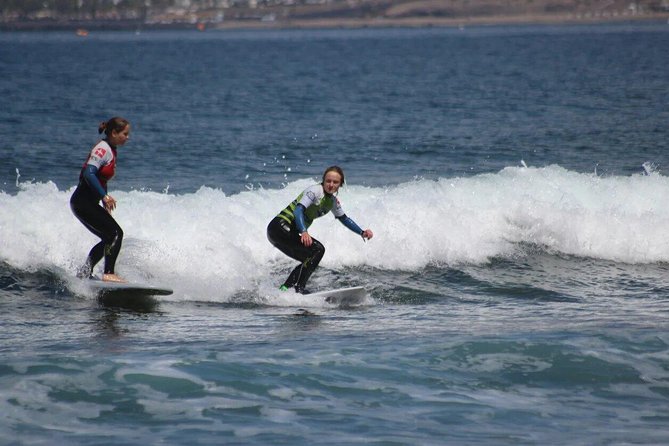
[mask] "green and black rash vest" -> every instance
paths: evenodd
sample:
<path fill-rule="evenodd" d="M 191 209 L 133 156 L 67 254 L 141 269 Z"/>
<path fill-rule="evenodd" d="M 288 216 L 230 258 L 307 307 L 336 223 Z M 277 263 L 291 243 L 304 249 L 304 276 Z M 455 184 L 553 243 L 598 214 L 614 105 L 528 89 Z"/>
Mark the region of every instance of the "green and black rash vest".
<path fill-rule="evenodd" d="M 325 193 L 321 184 L 317 184 L 306 189 L 292 202 L 277 215 L 282 219 L 292 226 L 295 226 L 299 233 L 306 231 L 313 222 L 314 219 L 321 217 L 331 211 L 337 219 L 348 228 L 359 235 L 362 235 L 363 231 L 351 218 L 347 217 L 343 210 L 339 201 L 336 197 Z M 302 205 L 304 212 L 300 212 L 297 205 Z M 301 227 L 301 225 L 302 216 L 304 227 Z"/>

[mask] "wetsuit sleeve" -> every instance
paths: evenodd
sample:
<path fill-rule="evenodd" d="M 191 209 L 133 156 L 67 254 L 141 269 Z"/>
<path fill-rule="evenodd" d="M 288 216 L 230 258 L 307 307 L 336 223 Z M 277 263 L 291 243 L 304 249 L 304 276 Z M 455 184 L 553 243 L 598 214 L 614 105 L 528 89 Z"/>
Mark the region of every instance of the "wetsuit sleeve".
<path fill-rule="evenodd" d="M 95 190 L 97 191 L 101 198 L 105 196 L 106 192 L 99 180 L 97 176 L 98 169 L 94 166 L 89 164 L 83 169 L 83 177 L 88 184 Z"/>
<path fill-rule="evenodd" d="M 296 227 L 300 233 L 307 231 L 304 214 L 305 208 L 301 203 L 298 203 L 294 211 L 295 221 Z"/>
<path fill-rule="evenodd" d="M 352 231 L 359 235 L 362 235 L 364 231 L 349 217 L 344 214 L 344 215 L 336 218 L 345 226 Z"/>

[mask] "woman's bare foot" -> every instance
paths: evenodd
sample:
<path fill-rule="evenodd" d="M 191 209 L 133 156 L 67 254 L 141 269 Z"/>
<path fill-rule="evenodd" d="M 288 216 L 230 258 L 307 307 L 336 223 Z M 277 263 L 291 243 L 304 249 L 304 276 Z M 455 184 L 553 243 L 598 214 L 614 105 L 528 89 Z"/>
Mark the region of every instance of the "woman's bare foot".
<path fill-rule="evenodd" d="M 102 279 L 103 281 L 108 282 L 127 283 L 127 281 L 119 277 L 118 275 L 114 274 L 103 274 Z"/>

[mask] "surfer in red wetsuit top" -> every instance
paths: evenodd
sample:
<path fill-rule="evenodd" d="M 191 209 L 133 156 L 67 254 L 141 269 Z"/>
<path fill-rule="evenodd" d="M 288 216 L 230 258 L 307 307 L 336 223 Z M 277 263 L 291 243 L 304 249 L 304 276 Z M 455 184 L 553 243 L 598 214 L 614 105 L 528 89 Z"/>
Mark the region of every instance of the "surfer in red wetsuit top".
<path fill-rule="evenodd" d="M 107 183 L 115 174 L 117 151 L 117 147 L 125 144 L 129 138 L 130 126 L 128 121 L 119 117 L 113 117 L 109 121 L 103 122 L 99 125 L 98 133 L 104 133 L 105 137 L 96 144 L 91 151 L 81 171 L 78 185 L 70 200 L 70 206 L 74 214 L 83 224 L 90 231 L 102 240 L 90 250 L 85 263 L 79 270 L 77 275 L 82 278 L 89 278 L 96 264 L 104 257 L 105 262 L 102 280 L 112 282 L 126 282 L 115 274 L 114 270 L 116 261 L 121 248 L 123 233 L 121 228 L 111 215 L 116 206 L 116 200 L 107 193 Z"/>

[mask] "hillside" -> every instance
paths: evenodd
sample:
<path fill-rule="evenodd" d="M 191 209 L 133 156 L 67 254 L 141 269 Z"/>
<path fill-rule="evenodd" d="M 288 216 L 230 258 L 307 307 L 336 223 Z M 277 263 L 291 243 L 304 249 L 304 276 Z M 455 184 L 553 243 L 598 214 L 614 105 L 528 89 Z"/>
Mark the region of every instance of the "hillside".
<path fill-rule="evenodd" d="M 0 30 L 54 29 L 110 29 L 197 28 L 201 30 L 211 28 L 272 27 L 352 27 L 375 26 L 461 26 L 469 24 L 512 23 L 547 23 L 628 20 L 669 20 L 669 0 L 394 0 L 303 0 L 299 2 L 292 0 L 168 0 L 148 2 L 89 0 L 81 0 L 77 9 L 54 0 L 41 2 L 0 0 Z"/>

